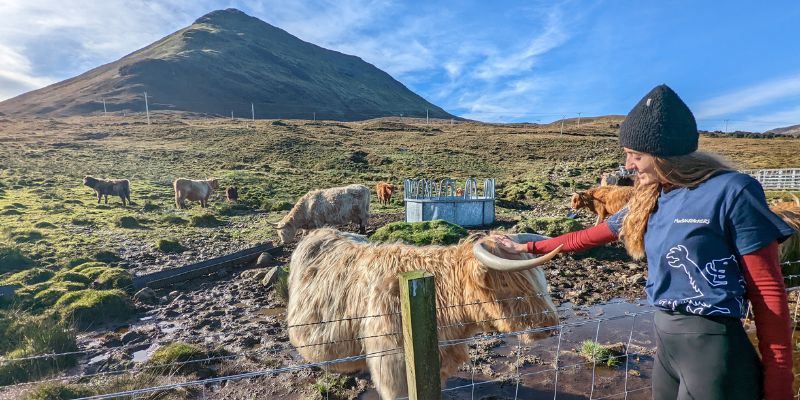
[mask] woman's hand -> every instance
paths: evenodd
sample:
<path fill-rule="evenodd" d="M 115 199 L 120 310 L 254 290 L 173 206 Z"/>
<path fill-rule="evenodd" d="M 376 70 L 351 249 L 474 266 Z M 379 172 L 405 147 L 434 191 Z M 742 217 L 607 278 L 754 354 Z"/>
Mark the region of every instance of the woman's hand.
<path fill-rule="evenodd" d="M 514 241 L 508 237 L 504 235 L 495 235 L 491 237 L 495 240 L 495 241 L 499 248 L 505 251 L 512 253 L 522 253 L 527 252 L 527 243 L 518 243 Z"/>

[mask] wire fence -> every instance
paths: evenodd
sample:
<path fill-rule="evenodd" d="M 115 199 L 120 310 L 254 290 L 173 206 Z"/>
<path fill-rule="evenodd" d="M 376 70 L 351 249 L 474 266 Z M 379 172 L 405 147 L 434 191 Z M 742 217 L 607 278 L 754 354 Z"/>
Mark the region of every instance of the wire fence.
<path fill-rule="evenodd" d="M 574 307 L 567 303 L 557 309 L 558 323 L 554 325 L 536 326 L 510 332 L 486 331 L 474 336 L 439 339 L 439 351 L 447 353 L 449 348 L 468 347 L 470 358 L 441 390 L 442 397 L 449 399 L 475 399 L 491 395 L 499 398 L 608 399 L 644 399 L 650 396 L 649 377 L 653 360 L 652 317 L 655 309 L 644 304 L 644 300 L 630 301 L 619 299 L 594 306 Z M 122 375 L 138 376 L 154 371 L 174 371 L 192 365 L 208 365 L 234 360 L 252 360 L 257 365 L 267 359 L 271 367 L 180 382 L 171 382 L 89 396 L 88 399 L 130 398 L 185 388 L 207 388 L 218 391 L 220 383 L 270 377 L 305 370 L 316 372 L 347 363 L 362 363 L 374 358 L 403 357 L 402 333 L 397 330 L 378 335 L 362 335 L 343 340 L 321 340 L 299 346 L 284 343 L 280 346 L 257 350 L 221 354 L 163 364 L 140 363 L 128 368 L 90 373 L 79 371 L 39 380 L 0 387 L 0 395 L 11 388 L 24 387 L 51 382 L 87 382 L 94 378 Z M 398 346 L 307 363 L 298 353 L 301 349 L 322 346 L 340 346 L 348 342 L 362 343 L 366 340 L 390 336 Z M 490 303 L 526 302 L 547 297 L 549 293 L 535 293 L 530 295 L 438 306 L 437 312 L 481 306 Z M 307 328 L 311 326 L 363 322 L 373 318 L 401 319 L 398 312 L 367 315 L 284 326 L 286 330 Z M 83 349 L 64 353 L 33 355 L 10 359 L 0 359 L 0 364 L 96 353 L 99 349 Z M 458 324 L 443 324 L 438 327 L 440 331 L 471 324 L 484 325 L 501 320 L 529 319 L 536 313 L 520 313 Z M 788 291 L 791 315 L 794 326 L 800 325 L 800 287 L 789 287 Z M 150 343 L 116 346 L 116 350 L 163 344 L 157 339 Z M 743 322 L 747 328 L 753 327 L 749 310 Z M 584 344 L 588 341 L 601 346 L 587 352 Z M 195 336 L 195 339 L 216 337 L 224 333 Z M 614 351 L 601 356 L 598 351 L 608 348 Z M 543 337 L 528 343 L 530 334 Z M 800 398 L 800 389 L 795 385 L 795 398 Z M 790 281 L 800 276 L 790 275 L 785 278 Z M 798 264 L 799 260 L 782 264 Z"/>
<path fill-rule="evenodd" d="M 744 170 L 740 172 L 753 176 L 756 180 L 757 179 L 764 189 L 769 190 L 800 190 L 800 168 L 789 168 L 787 169 L 771 169 L 749 170 Z"/>

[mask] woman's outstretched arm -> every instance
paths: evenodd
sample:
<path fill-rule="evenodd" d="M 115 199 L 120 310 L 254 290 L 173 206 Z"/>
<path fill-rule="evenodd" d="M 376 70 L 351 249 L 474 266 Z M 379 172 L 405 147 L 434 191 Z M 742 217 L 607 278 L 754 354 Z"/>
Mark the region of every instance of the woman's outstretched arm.
<path fill-rule="evenodd" d="M 521 243 L 517 243 L 503 236 L 498 237 L 497 241 L 505 250 L 520 253 L 526 251 L 532 253 L 547 253 L 562 245 L 562 252 L 572 252 L 583 251 L 615 241 L 617 237 L 609 227 L 606 221 L 602 224 L 578 231 L 565 234 L 554 238 L 533 242 Z"/>

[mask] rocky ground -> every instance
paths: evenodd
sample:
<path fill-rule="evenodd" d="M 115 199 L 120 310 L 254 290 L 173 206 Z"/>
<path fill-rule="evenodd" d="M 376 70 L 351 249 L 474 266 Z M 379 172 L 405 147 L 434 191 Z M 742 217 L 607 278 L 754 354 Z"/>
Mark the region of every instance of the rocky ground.
<path fill-rule="evenodd" d="M 289 343 L 285 320 L 285 303 L 273 288 L 278 266 L 287 265 L 294 245 L 288 245 L 278 254 L 263 261 L 260 266 L 249 265 L 221 270 L 210 276 L 176 284 L 169 288 L 143 292 L 137 297 L 138 321 L 94 334 L 87 334 L 82 339 L 82 347 L 91 348 L 82 367 L 84 375 L 144 367 L 143 363 L 158 348 L 166 343 L 183 342 L 199 344 L 204 348 L 221 350 L 209 368 L 196 373 L 194 379 L 212 375 L 232 374 L 305 363 Z M 645 266 L 630 260 L 619 245 L 579 255 L 562 255 L 545 269 L 555 303 L 570 307 L 596 304 L 615 299 L 635 300 L 641 297 L 645 278 Z M 314 383 L 325 377 L 325 371 L 306 369 L 227 386 L 221 385 L 208 389 L 225 398 L 266 398 L 306 398 L 320 395 Z M 153 265 L 175 266 L 204 257 L 221 255 L 238 249 L 211 245 L 190 256 L 177 256 L 165 262 L 161 260 Z M 357 376 L 345 384 L 337 398 L 353 398 L 368 390 L 368 376 Z M 493 343 L 489 342 L 475 345 L 472 351 L 473 360 L 487 376 L 497 376 L 488 364 L 480 361 Z M 404 213 L 373 215 L 368 228 L 369 235 L 385 224 L 404 219 Z M 500 215 L 494 229 L 508 228 L 516 222 L 511 218 Z M 555 210 L 532 210 L 528 213 L 553 213 Z M 542 362 L 532 355 L 531 363 Z M 341 228 L 355 230 L 355 226 Z"/>

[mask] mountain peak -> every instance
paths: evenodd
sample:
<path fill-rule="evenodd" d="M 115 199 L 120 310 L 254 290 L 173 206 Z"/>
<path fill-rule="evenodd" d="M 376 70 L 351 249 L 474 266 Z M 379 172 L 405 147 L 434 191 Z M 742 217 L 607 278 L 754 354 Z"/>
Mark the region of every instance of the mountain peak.
<path fill-rule="evenodd" d="M 144 112 L 143 92 L 147 92 L 150 110 L 170 110 L 222 115 L 250 116 L 254 113 L 256 118 L 280 118 L 352 120 L 398 115 L 421 116 L 429 115 L 433 118 L 453 118 L 450 114 L 430 103 L 381 70 L 357 57 L 326 49 L 304 41 L 283 30 L 233 8 L 211 12 L 197 19 L 194 24 L 165 37 L 112 63 L 106 64 L 73 78 L 0 102 L 0 114 L 26 116 L 66 116 L 108 111 Z"/>
<path fill-rule="evenodd" d="M 216 10 L 208 13 L 195 20 L 193 24 L 201 24 L 205 23 L 215 25 L 226 25 L 232 23 L 236 23 L 249 22 L 254 19 L 260 21 L 256 18 L 252 17 L 241 11 L 235 8 L 229 8 L 222 10 Z"/>

